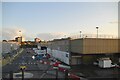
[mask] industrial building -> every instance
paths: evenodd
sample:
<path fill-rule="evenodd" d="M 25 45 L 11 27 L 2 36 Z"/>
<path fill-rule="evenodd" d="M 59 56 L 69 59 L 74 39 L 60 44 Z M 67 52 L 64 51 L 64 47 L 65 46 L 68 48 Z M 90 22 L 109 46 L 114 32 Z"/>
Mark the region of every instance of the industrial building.
<path fill-rule="evenodd" d="M 60 60 L 64 62 L 69 65 L 87 64 L 91 64 L 96 60 L 99 58 L 104 57 L 110 57 L 113 61 L 118 62 L 120 57 L 120 53 L 119 44 L 120 39 L 106 38 L 83 38 L 75 39 L 67 38 L 63 38 L 61 39 L 56 39 L 52 41 L 49 41 L 47 45 L 47 46 L 49 49 L 49 51 L 47 52 L 52 53 L 50 54 L 54 56 L 52 57 L 56 57 Z M 65 59 L 69 58 L 69 62 L 67 59 L 68 62 L 67 63 Z M 65 57 L 64 58 L 64 54 L 67 54 L 65 55 L 69 57 Z"/>

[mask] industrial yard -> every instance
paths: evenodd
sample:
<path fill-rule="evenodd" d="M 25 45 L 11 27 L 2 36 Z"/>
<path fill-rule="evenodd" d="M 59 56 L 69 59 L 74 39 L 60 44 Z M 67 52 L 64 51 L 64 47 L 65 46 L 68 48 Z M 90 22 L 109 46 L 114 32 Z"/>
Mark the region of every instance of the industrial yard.
<path fill-rule="evenodd" d="M 42 1 L 34 0 L 35 2 L 30 1 L 23 0 L 25 1 L 19 0 L 10 2 L 6 0 L 0 2 L 0 11 L 3 13 L 0 15 L 2 30 L 1 29 L 0 44 L 0 79 L 3 80 L 120 80 L 120 44 L 119 25 L 120 21 L 119 17 L 120 11 L 120 2 L 115 2 L 120 0 L 110 0 L 114 2 L 106 2 L 108 0 L 100 0 L 92 2 L 85 2 L 88 0 L 72 0 L 64 0 L 66 1 L 60 0 L 54 0 L 47 2 L 46 0 Z"/>

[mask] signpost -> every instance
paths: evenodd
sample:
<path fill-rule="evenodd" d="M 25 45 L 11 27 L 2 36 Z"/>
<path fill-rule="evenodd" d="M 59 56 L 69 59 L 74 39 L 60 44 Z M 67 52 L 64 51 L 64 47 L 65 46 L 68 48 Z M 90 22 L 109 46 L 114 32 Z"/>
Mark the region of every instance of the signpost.
<path fill-rule="evenodd" d="M 26 66 L 20 66 L 20 68 L 22 72 L 22 80 L 24 80 L 24 71 L 26 68 Z"/>

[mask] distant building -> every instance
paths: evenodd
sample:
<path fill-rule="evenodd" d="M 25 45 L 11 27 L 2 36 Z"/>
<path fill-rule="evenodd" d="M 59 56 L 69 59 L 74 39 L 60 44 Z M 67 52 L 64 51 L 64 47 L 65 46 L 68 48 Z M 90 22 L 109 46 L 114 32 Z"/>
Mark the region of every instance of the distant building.
<path fill-rule="evenodd" d="M 9 40 L 6 42 L 16 42 L 16 40 Z"/>
<path fill-rule="evenodd" d="M 15 40 L 17 42 L 22 42 L 22 37 L 16 37 Z"/>
<path fill-rule="evenodd" d="M 10 41 L 12 42 L 0 42 L 1 45 L 2 43 L 2 56 L 3 56 L 7 53 L 12 53 L 12 51 L 14 51 L 18 49 L 19 49 L 20 46 L 18 42 L 14 42 Z"/>
<path fill-rule="evenodd" d="M 7 40 L 3 40 L 2 42 L 7 42 Z"/>
<path fill-rule="evenodd" d="M 36 43 L 40 43 L 42 41 L 38 38 L 36 38 L 34 39 Z"/>

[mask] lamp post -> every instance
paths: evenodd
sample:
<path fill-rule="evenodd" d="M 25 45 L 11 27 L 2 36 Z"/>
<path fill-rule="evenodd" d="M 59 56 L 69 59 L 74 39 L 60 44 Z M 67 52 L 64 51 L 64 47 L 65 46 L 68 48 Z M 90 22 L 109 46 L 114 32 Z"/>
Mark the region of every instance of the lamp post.
<path fill-rule="evenodd" d="M 22 41 L 22 33 L 20 29 L 19 31 L 19 39 L 21 43 Z"/>
<path fill-rule="evenodd" d="M 81 35 L 82 31 L 80 31 L 80 37 L 81 39 Z"/>
<path fill-rule="evenodd" d="M 99 27 L 98 26 L 96 27 L 97 31 L 97 39 L 98 37 L 98 29 Z"/>
<path fill-rule="evenodd" d="M 21 32 L 21 30 L 19 30 L 19 37 L 22 37 Z"/>
<path fill-rule="evenodd" d="M 64 38 L 66 38 L 66 35 L 64 35 Z"/>
<path fill-rule="evenodd" d="M 11 52 L 10 56 L 12 54 L 13 50 L 13 44 L 11 44 Z"/>

